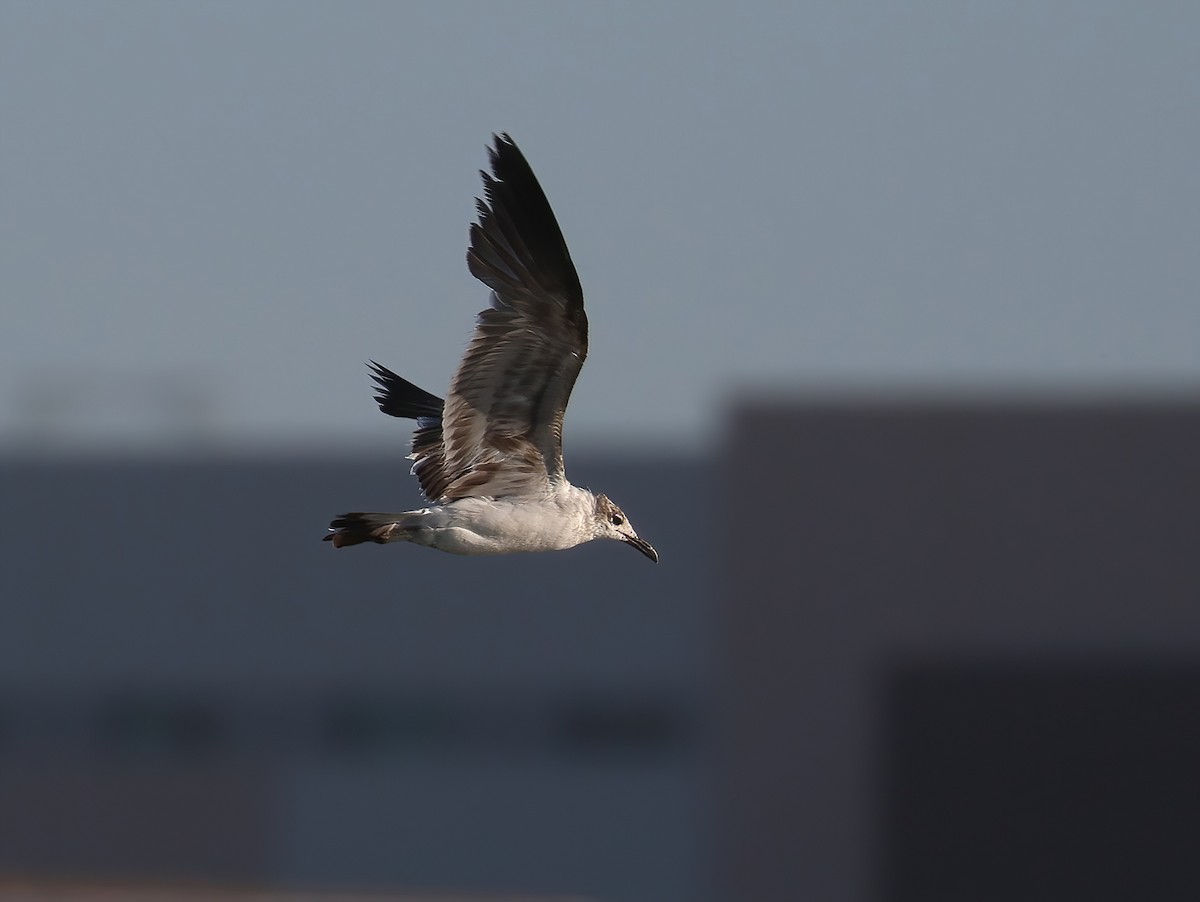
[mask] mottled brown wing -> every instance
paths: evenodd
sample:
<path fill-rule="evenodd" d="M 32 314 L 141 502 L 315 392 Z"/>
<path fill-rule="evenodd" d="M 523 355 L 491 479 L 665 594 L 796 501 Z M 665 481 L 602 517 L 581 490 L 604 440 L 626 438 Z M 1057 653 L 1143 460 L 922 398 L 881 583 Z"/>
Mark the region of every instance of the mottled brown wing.
<path fill-rule="evenodd" d="M 486 198 L 478 202 L 478 223 L 472 226 L 467 257 L 470 272 L 492 290 L 491 306 L 479 314 L 473 337 L 454 377 L 442 417 L 442 458 L 439 468 L 447 481 L 442 497 L 447 500 L 475 495 L 500 496 L 535 493 L 564 476 L 561 441 L 563 413 L 587 352 L 587 322 L 580 283 L 552 209 L 525 158 L 510 137 L 501 134 L 489 150 L 492 174 L 482 173 Z"/>

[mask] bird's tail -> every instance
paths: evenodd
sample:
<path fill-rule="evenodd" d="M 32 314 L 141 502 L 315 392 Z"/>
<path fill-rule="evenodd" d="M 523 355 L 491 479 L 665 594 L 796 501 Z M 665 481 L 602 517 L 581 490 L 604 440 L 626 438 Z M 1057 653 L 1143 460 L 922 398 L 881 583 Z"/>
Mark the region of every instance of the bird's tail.
<path fill-rule="evenodd" d="M 336 548 L 368 542 L 383 543 L 412 540 L 412 527 L 405 523 L 406 513 L 360 512 L 345 513 L 330 522 L 331 532 L 324 537 L 324 541 L 331 541 Z"/>

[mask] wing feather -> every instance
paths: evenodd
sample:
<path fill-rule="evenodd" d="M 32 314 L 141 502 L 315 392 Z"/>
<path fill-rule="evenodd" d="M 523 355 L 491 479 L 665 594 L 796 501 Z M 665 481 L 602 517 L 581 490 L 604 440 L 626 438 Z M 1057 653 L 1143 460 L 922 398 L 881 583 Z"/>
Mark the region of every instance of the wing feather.
<path fill-rule="evenodd" d="M 477 202 L 478 222 L 471 227 L 467 259 L 470 272 L 492 290 L 490 306 L 479 314 L 473 337 L 454 377 L 442 416 L 442 470 L 447 482 L 440 497 L 445 500 L 476 495 L 504 496 L 537 492 L 564 476 L 561 442 L 563 413 L 587 352 L 587 322 L 578 276 L 552 209 L 525 158 L 510 137 L 501 134 L 489 151 L 492 174 L 482 173 L 485 199 Z"/>
<path fill-rule="evenodd" d="M 372 378 L 377 385 L 376 401 L 381 411 L 392 416 L 415 419 L 418 423 L 412 439 L 410 458 L 414 461 L 412 472 L 417 478 L 423 494 L 431 501 L 435 501 L 442 496 L 451 481 L 446 469 L 443 449 L 442 418 L 444 403 L 441 398 L 420 388 L 378 363 L 371 361 Z"/>

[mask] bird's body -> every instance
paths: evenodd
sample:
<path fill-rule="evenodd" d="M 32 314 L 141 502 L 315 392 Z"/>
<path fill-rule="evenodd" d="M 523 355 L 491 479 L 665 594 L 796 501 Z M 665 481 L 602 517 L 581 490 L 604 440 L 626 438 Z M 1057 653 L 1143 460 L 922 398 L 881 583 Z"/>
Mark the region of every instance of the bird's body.
<path fill-rule="evenodd" d="M 597 537 L 593 528 L 595 497 L 588 491 L 565 482 L 549 489 L 542 495 L 511 498 L 491 498 L 469 497 L 409 512 L 385 514 L 363 514 L 369 518 L 378 518 L 374 542 L 407 541 L 455 554 L 476 555 L 563 550 Z"/>
<path fill-rule="evenodd" d="M 328 539 L 337 547 L 368 542 L 409 542 L 456 554 L 473 555 L 559 550 L 604 537 L 629 543 L 656 562 L 658 553 L 635 533 L 622 512 L 607 497 L 573 485 L 566 479 L 561 448 L 562 420 L 570 393 L 587 353 L 587 322 L 580 283 L 553 212 L 527 162 L 509 137 L 501 135 L 490 151 L 492 174 L 483 173 L 486 201 L 478 201 L 479 221 L 472 228 L 467 258 L 470 272 L 492 289 L 491 305 L 479 314 L 474 335 L 444 401 L 377 364 L 372 364 L 382 412 L 418 421 L 412 444 L 413 470 L 431 506 L 402 513 L 348 513 L 332 521 Z"/>

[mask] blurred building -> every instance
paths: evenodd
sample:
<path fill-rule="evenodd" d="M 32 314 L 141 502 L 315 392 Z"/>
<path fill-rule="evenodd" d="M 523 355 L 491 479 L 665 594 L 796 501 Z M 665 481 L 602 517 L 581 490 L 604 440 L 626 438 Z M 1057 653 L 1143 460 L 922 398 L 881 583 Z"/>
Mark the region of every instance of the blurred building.
<path fill-rule="evenodd" d="M 720 630 L 724 651 L 718 827 L 720 899 L 927 902 L 1200 898 L 1200 542 L 1200 405 L 1042 404 L 753 407 L 738 412 L 726 457 L 737 464 L 724 486 L 728 549 Z"/>
<path fill-rule="evenodd" d="M 604 462 L 573 458 L 572 478 L 615 496 L 668 563 L 657 566 L 623 544 L 605 543 L 536 558 L 458 558 L 411 546 L 335 548 L 321 541 L 330 517 L 346 510 L 419 504 L 402 454 L 390 460 L 9 460 L 0 470 L 5 515 L 0 530 L 0 877 L 217 882 L 288 887 L 477 892 L 625 899 L 690 898 L 702 892 L 701 746 L 713 564 L 702 488 L 715 486 L 708 466 L 691 461 Z"/>
<path fill-rule="evenodd" d="M 623 545 L 600 543 L 540 557 L 456 558 L 405 545 L 334 550 L 319 540 L 331 515 L 347 510 L 418 503 L 402 459 L 9 460 L 0 467 L 0 884 L 17 879 L 203 881 L 292 888 L 565 895 L 608 900 L 817 900 L 821 902 L 1200 898 L 1200 780 L 1200 405 L 815 404 L 746 406 L 736 412 L 721 461 L 572 459 L 572 479 L 613 495 L 663 555 L 658 567 Z"/>

